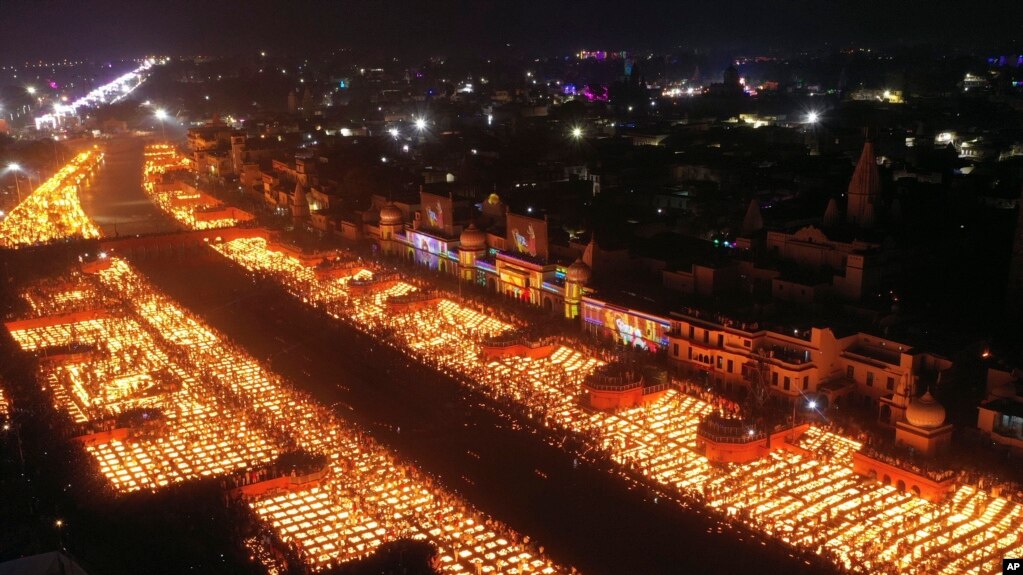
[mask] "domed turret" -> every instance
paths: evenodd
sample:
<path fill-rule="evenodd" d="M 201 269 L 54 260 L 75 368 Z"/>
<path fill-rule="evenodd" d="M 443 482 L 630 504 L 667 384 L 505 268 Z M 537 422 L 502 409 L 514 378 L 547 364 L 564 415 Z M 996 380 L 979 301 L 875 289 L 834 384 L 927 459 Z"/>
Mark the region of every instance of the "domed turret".
<path fill-rule="evenodd" d="M 907 422 L 916 427 L 926 429 L 934 429 L 939 427 L 945 423 L 946 411 L 944 407 L 933 398 L 928 390 L 922 397 L 911 401 L 906 411 L 905 415 Z"/>
<path fill-rule="evenodd" d="M 471 250 L 476 250 L 485 249 L 486 245 L 486 234 L 482 231 L 475 227 L 475 225 L 470 223 L 461 233 L 460 238 L 460 245 L 462 249 Z"/>
<path fill-rule="evenodd" d="M 592 274 L 591 268 L 585 263 L 581 259 L 577 259 L 574 263 L 570 265 L 567 271 L 567 280 L 579 284 L 587 284 L 591 278 Z"/>
<path fill-rule="evenodd" d="M 404 214 L 398 207 L 391 203 L 389 203 L 380 209 L 380 223 L 384 225 L 392 225 L 401 224 L 404 219 Z"/>

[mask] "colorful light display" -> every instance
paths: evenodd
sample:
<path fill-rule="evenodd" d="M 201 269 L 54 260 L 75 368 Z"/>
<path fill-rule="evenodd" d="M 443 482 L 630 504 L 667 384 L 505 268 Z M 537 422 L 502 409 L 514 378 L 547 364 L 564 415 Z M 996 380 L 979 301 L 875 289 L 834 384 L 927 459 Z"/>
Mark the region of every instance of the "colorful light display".
<path fill-rule="evenodd" d="M 442 196 L 425 192 L 420 192 L 422 210 L 425 220 L 424 224 L 430 229 L 447 233 L 451 233 L 453 221 L 453 202 L 450 197 Z"/>
<path fill-rule="evenodd" d="M 547 224 L 545 220 L 509 213 L 506 224 L 509 243 L 516 252 L 533 257 L 546 258 L 548 245 Z"/>
<path fill-rule="evenodd" d="M 267 493 L 249 499 L 250 506 L 314 571 L 367 556 L 382 544 L 403 537 L 430 542 L 438 549 L 437 561 L 443 573 L 569 573 L 537 551 L 521 536 L 483 514 L 412 466 L 404 464 L 366 435 L 275 376 L 157 290 L 121 260 L 114 260 L 94 277 L 76 274 L 68 282 L 30 291 L 36 316 L 49 310 L 67 309 L 69 302 L 92 301 L 86 294 L 101 293 L 121 310 L 120 314 L 88 313 L 90 319 L 60 315 L 29 327 L 11 329 L 13 338 L 28 351 L 78 350 L 62 359 L 51 355 L 41 374 L 57 403 L 79 422 L 95 425 L 140 407 L 162 414 L 153 425 L 121 432 L 106 428 L 83 439 L 88 450 L 116 491 L 155 490 L 175 482 L 248 470 L 272 460 L 285 448 L 326 455 L 327 470 L 314 485 Z M 367 319 L 385 316 L 384 301 L 375 293 L 359 308 Z M 273 554 L 257 540 L 245 543 L 276 572 Z M 281 264 L 282 254 L 266 251 L 265 261 L 293 271 L 306 268 Z M 387 289 L 391 293 L 407 293 L 413 287 L 399 282 Z"/>
<path fill-rule="evenodd" d="M 567 341 L 542 358 L 513 357 L 487 362 L 481 354 L 482 339 L 509 331 L 513 326 L 444 298 L 435 306 L 406 313 L 387 313 L 383 304 L 388 293 L 414 289 L 407 284 L 394 284 L 382 292 L 357 296 L 347 293 L 344 282 L 306 281 L 296 274 L 297 262 L 286 264 L 273 257 L 262 240 L 237 240 L 215 248 L 250 269 L 270 274 L 303 300 L 324 302 L 331 314 L 407 351 L 411 356 L 461 376 L 462 380 L 495 398 L 512 399 L 528 409 L 536 421 L 553 430 L 575 432 L 622 466 L 657 483 L 683 501 L 698 502 L 788 545 L 827 557 L 837 565 L 857 573 L 983 573 L 998 558 L 1023 552 L 1023 537 L 1016 527 L 1023 516 L 1021 504 L 968 485 L 958 485 L 945 502 L 935 503 L 853 473 L 852 456 L 862 446 L 857 442 L 814 426 L 795 442 L 800 454 L 778 449 L 748 464 L 712 465 L 696 448 L 697 423 L 716 409 L 710 396 L 697 397 L 672 389 L 652 403 L 611 413 L 589 410 L 579 400 L 583 379 L 602 362 L 577 350 Z"/>
<path fill-rule="evenodd" d="M 251 215 L 236 209 L 224 206 L 222 202 L 201 192 L 183 180 L 192 178 L 189 169 L 191 161 L 179 153 L 173 146 L 166 144 L 154 144 L 146 147 L 143 172 L 144 176 L 143 186 L 150 198 L 164 211 L 191 229 L 204 230 L 235 226 L 240 222 L 252 219 Z"/>

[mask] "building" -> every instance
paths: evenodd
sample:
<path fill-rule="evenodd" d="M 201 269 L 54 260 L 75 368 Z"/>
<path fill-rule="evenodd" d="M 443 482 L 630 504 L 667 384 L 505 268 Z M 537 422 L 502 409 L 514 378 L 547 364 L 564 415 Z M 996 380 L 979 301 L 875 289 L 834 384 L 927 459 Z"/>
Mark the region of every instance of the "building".
<path fill-rule="evenodd" d="M 1017 218 L 1009 266 L 1009 275 L 1006 293 L 1006 309 L 1011 315 L 1016 316 L 1023 314 L 1023 203 L 1017 209 Z"/>
<path fill-rule="evenodd" d="M 756 322 L 748 322 L 691 309 L 671 314 L 671 327 L 666 336 L 669 358 L 682 374 L 705 381 L 721 390 L 734 391 L 747 388 L 755 382 L 764 384 L 776 396 L 790 402 L 804 396 L 816 398 L 822 409 L 837 402 L 854 400 L 877 407 L 881 421 L 896 422 L 905 403 L 897 400 L 899 392 L 908 397 L 921 377 L 950 366 L 949 360 L 915 350 L 906 344 L 861 332 L 841 334 L 828 327 L 769 328 Z"/>
<path fill-rule="evenodd" d="M 380 208 L 378 225 L 362 225 L 366 237 L 375 238 L 382 253 L 409 261 L 438 272 L 451 275 L 512 299 L 552 311 L 561 310 L 567 318 L 579 316 L 586 285 L 591 276 L 590 266 L 580 257 L 572 259 L 553 256 L 548 237 L 546 220 L 509 212 L 494 193 L 483 202 L 481 212 L 477 214 L 466 201 L 421 190 L 419 204 L 390 202 Z"/>
<path fill-rule="evenodd" d="M 819 224 L 801 225 L 795 228 L 760 230 L 763 225 L 758 209 L 752 203 L 743 226 L 743 234 L 734 244 L 745 257 L 736 272 L 754 289 L 769 290 L 772 299 L 807 304 L 824 300 L 858 303 L 869 294 L 877 292 L 904 272 L 913 255 L 913 250 L 879 241 L 878 231 L 873 229 L 880 211 L 880 178 L 872 144 L 868 140 L 864 147 L 849 184 L 845 224 L 841 220 L 838 204 L 834 199 L 830 201 Z"/>
<path fill-rule="evenodd" d="M 232 156 L 232 136 L 236 135 L 235 130 L 218 121 L 214 121 L 204 126 L 188 129 L 187 134 L 187 148 L 197 172 L 217 176 L 232 174 L 237 174 Z"/>
<path fill-rule="evenodd" d="M 896 443 L 911 448 L 914 452 L 930 457 L 948 449 L 951 443 L 953 426 L 945 422 L 946 412 L 943 406 L 933 398 L 928 390 L 921 397 L 911 399 L 901 420 L 896 422 Z"/>
<path fill-rule="evenodd" d="M 851 224 L 863 227 L 869 227 L 874 225 L 877 213 L 881 185 L 879 172 L 872 142 L 867 141 L 864 145 L 848 188 L 847 221 Z"/>
<path fill-rule="evenodd" d="M 1023 396 L 1020 392 L 1020 384 L 1023 379 L 1023 371 L 1000 368 L 990 368 L 987 377 L 987 398 L 979 405 L 977 427 L 994 442 L 1013 447 L 1023 449 Z"/>

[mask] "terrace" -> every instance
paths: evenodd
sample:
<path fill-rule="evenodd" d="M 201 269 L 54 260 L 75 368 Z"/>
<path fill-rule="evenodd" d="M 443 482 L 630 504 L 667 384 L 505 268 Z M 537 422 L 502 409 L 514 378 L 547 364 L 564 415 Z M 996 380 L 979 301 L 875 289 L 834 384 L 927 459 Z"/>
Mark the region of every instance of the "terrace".
<path fill-rule="evenodd" d="M 79 188 L 89 185 L 90 178 L 103 159 L 103 154 L 94 149 L 79 154 L 25 198 L 0 223 L 0 247 L 13 248 L 48 243 L 73 237 L 89 239 L 99 237 L 101 232 L 83 211 L 78 195 Z"/>
<path fill-rule="evenodd" d="M 847 438 L 813 427 L 800 434 L 790 450 L 773 450 L 745 463 L 715 466 L 697 450 L 697 426 L 718 408 L 711 403 L 669 388 L 653 402 L 613 411 L 591 411 L 578 402 L 586 380 L 603 362 L 574 349 L 567 337 L 547 356 L 535 358 L 521 354 L 487 355 L 479 353 L 488 345 L 520 345 L 522 331 L 458 304 L 451 296 L 432 307 L 393 315 L 384 314 L 382 302 L 401 282 L 387 289 L 355 294 L 342 284 L 335 295 L 349 304 L 330 313 L 340 320 L 349 321 L 366 333 L 392 341 L 413 357 L 461 375 L 465 383 L 493 397 L 513 401 L 533 415 L 538 423 L 553 430 L 569 431 L 591 442 L 613 461 L 683 497 L 693 498 L 766 534 L 800 548 L 825 550 L 839 566 L 856 572 L 873 573 L 883 569 L 927 569 L 939 573 L 979 573 L 985 559 L 1023 551 L 1023 539 L 1011 525 L 1021 514 L 1021 505 L 962 486 L 951 492 L 949 505 L 932 503 L 896 488 L 875 483 L 854 473 L 852 456 L 861 446 Z M 278 265 L 273 276 L 304 300 L 318 299 L 325 288 L 317 282 L 300 281 L 295 264 Z M 784 429 L 776 441 L 792 440 Z M 398 288 L 400 294 L 416 289 L 410 286 Z M 947 555 L 957 549 L 964 551 L 958 556 Z M 230 252 L 230 244 L 217 248 Z"/>

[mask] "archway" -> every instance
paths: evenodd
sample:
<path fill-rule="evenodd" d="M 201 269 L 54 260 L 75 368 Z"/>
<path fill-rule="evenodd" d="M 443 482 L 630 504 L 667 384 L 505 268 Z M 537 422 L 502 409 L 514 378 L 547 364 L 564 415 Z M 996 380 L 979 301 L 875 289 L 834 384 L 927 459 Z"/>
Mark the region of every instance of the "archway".
<path fill-rule="evenodd" d="M 904 481 L 900 479 L 897 483 L 897 487 L 898 491 L 902 492 L 906 490 L 906 485 Z"/>
<path fill-rule="evenodd" d="M 886 475 L 883 476 L 882 483 L 885 485 L 889 485 L 891 484 L 891 480 L 890 476 L 886 474 Z"/>
<path fill-rule="evenodd" d="M 912 493 L 916 496 L 919 497 L 921 496 L 921 490 L 918 485 L 913 485 L 911 488 Z"/>

